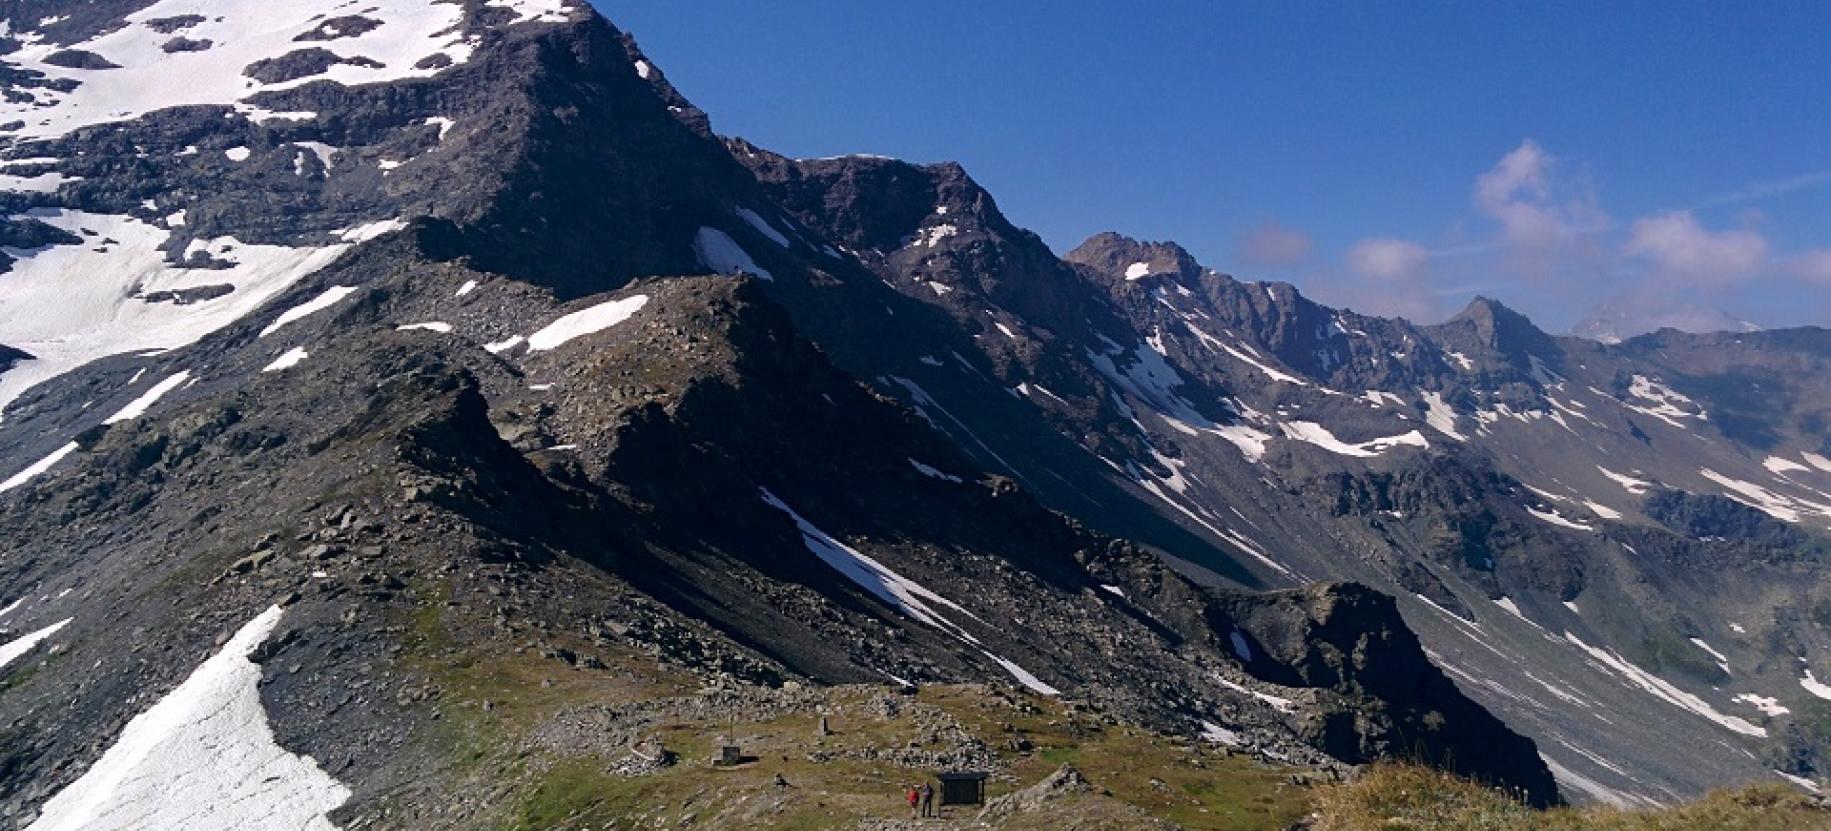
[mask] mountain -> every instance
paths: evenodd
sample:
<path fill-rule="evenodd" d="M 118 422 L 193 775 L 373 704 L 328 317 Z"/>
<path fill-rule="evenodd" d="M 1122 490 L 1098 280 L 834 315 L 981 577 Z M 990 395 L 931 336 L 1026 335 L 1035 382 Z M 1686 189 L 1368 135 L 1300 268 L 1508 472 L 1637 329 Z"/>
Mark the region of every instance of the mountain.
<path fill-rule="evenodd" d="M 583 5 L 557 0 L 379 0 L 371 4 L 48 0 L 0 13 L 0 203 L 0 408 L 0 811 L 18 827 L 536 827 L 565 776 L 641 794 L 674 745 L 710 754 L 719 717 L 767 743 L 791 713 L 895 724 L 906 707 L 922 718 L 886 744 L 794 753 L 865 779 L 938 766 L 1019 770 L 1036 750 L 1012 725 L 1042 713 L 1183 740 L 1329 776 L 1380 758 L 1410 757 L 1509 788 L 1530 800 L 1672 801 L 1723 784 L 1784 775 L 1809 784 L 1828 758 L 1824 560 L 1831 515 L 1831 333 L 1810 329 L 1696 337 L 1669 330 L 1611 345 L 1553 336 L 1491 299 L 1431 328 L 1319 306 L 1287 284 L 1247 283 L 1203 267 L 1179 246 L 1102 233 L 1063 258 L 1010 220 L 964 168 L 862 156 L 800 160 L 720 135 L 627 35 Z M 976 729 L 936 706 L 955 690 L 978 691 L 962 711 L 1004 714 Z"/>
<path fill-rule="evenodd" d="M 1572 335 L 1614 345 L 1632 337 L 1668 328 L 1694 333 L 1759 331 L 1762 327 L 1721 310 L 1708 307 L 1648 303 L 1644 298 L 1624 298 L 1604 303 L 1571 330 Z"/>

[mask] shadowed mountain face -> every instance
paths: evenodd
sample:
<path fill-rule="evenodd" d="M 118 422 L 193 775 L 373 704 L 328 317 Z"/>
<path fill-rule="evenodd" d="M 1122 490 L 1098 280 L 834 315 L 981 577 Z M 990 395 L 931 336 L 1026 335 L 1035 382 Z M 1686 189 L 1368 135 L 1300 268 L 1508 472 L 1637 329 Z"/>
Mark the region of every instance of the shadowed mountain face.
<path fill-rule="evenodd" d="M 796 161 L 720 136 L 628 38 L 588 9 L 555 0 L 382 1 L 362 10 L 224 1 L 207 17 L 158 3 L 53 2 L 8 14 L 0 74 L 0 243 L 0 604 L 0 711 L 14 727 L 0 744 L 0 811 L 72 823 L 86 809 L 156 826 L 208 793 L 299 821 L 456 827 L 497 810 L 450 730 L 514 749 L 556 727 L 486 714 L 568 694 L 537 680 L 483 694 L 456 681 L 462 668 L 538 653 L 581 673 L 613 672 L 589 650 L 643 652 L 716 688 L 842 683 L 988 683 L 1071 700 L 1128 722 L 1325 769 L 1410 755 L 1522 791 L 1532 800 L 1668 801 L 1718 784 L 1816 772 L 1831 736 L 1824 712 L 1825 532 L 1831 521 L 1831 336 L 1817 329 L 1698 337 L 1668 331 L 1614 345 L 1550 336 L 1499 303 L 1482 299 L 1449 323 L 1426 327 L 1317 306 L 1287 284 L 1244 283 L 1200 266 L 1179 246 L 1101 234 L 1062 258 L 1007 218 L 962 168 L 865 157 Z M 225 772 L 170 783 L 159 771 L 213 747 L 227 772 L 254 758 L 285 772 L 252 784 Z M 235 701 L 239 732 L 204 718 Z"/>

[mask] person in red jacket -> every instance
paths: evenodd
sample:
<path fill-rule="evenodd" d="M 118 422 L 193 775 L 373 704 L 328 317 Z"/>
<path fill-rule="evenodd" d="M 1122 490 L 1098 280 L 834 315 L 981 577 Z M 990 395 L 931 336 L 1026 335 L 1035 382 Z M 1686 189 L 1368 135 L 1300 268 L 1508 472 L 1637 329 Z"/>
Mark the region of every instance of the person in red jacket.
<path fill-rule="evenodd" d="M 918 818 L 918 808 L 920 800 L 920 794 L 916 786 L 912 785 L 907 788 L 906 799 L 907 803 L 911 812 L 911 819 Z"/>

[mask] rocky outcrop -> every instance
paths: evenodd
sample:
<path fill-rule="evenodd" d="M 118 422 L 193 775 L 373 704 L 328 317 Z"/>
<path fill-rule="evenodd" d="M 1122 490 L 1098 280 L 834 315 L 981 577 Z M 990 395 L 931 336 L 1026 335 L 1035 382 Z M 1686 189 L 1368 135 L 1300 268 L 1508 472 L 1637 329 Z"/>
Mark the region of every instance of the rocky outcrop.
<path fill-rule="evenodd" d="M 1538 757 L 1534 743 L 1512 731 L 1497 718 L 1465 698 L 1445 674 L 1429 660 L 1391 598 L 1355 584 L 1335 584 L 1247 599 L 1230 606 L 1250 647 L 1265 656 L 1246 665 L 1256 676 L 1288 686 L 1324 689 L 1344 697 L 1346 707 L 1305 719 L 1304 734 L 1339 759 L 1358 762 L 1411 755 L 1422 761 L 1480 780 L 1517 789 L 1528 801 L 1542 806 L 1560 801 L 1557 785 Z"/>

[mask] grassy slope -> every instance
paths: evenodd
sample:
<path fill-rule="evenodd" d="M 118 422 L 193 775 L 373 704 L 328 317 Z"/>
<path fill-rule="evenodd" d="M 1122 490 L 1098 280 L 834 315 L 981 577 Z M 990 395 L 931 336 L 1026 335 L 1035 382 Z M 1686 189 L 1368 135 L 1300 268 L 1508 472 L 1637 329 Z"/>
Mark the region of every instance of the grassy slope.
<path fill-rule="evenodd" d="M 1775 784 L 1714 793 L 1696 802 L 1659 811 L 1625 811 L 1603 808 L 1576 808 L 1534 812 L 1491 790 L 1426 769 L 1393 765 L 1376 767 L 1352 783 L 1317 792 L 1318 821 L 1314 831 L 1817 831 L 1831 828 L 1831 812 L 1789 786 Z"/>
<path fill-rule="evenodd" d="M 1720 794 L 1668 811 L 1631 813 L 1590 808 L 1535 813 L 1488 789 L 1420 768 L 1382 765 L 1350 784 L 1307 787 L 1315 772 L 1267 764 L 1181 739 L 1119 724 L 1071 703 L 1005 690 L 937 684 L 905 697 L 886 687 L 854 686 L 783 693 L 754 689 L 741 694 L 771 704 L 763 717 L 741 717 L 715 707 L 691 706 L 709 694 L 697 675 L 667 666 L 640 649 L 555 638 L 547 641 L 603 660 L 603 668 L 587 669 L 560 663 L 527 646 L 505 650 L 498 638 L 460 637 L 462 612 L 429 606 L 412 623 L 410 659 L 441 689 L 445 708 L 437 739 L 458 793 L 483 794 L 481 809 L 445 827 L 487 831 L 682 827 L 807 829 L 884 828 L 907 814 L 900 799 L 903 787 L 934 772 L 899 757 L 902 752 L 946 749 L 938 733 L 978 739 L 998 758 L 989 793 L 992 798 L 1028 787 L 1066 763 L 1078 767 L 1097 790 L 1058 799 L 1046 811 L 1019 814 L 1001 828 L 1160 828 L 1163 820 L 1184 828 L 1226 831 L 1286 831 L 1310 816 L 1317 831 L 1829 831 L 1831 815 L 1788 787 L 1774 786 Z M 680 756 L 678 765 L 632 778 L 609 772 L 619 754 L 582 744 L 575 753 L 528 740 L 540 727 L 582 707 L 639 708 L 659 700 L 682 702 L 642 728 Z M 719 738 L 727 735 L 755 760 L 735 768 L 715 768 L 707 763 Z M 946 826 L 967 825 L 977 811 L 950 809 Z M 815 726 L 822 711 L 832 714 L 833 735 L 818 737 Z M 884 701 L 895 700 L 901 711 L 885 713 Z"/>

